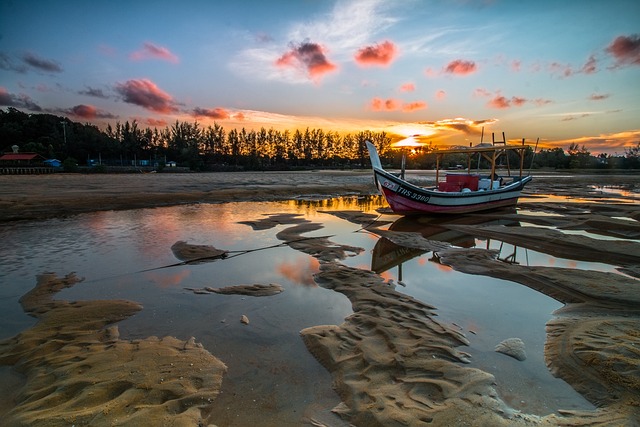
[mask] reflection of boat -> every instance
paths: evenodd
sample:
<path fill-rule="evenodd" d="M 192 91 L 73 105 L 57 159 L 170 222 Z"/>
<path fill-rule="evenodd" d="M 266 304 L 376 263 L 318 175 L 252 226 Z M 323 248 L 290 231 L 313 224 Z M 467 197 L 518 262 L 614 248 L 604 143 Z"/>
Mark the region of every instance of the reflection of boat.
<path fill-rule="evenodd" d="M 523 176 L 523 164 L 526 145 L 488 144 L 480 144 L 474 147 L 434 151 L 436 158 L 436 186 L 429 189 L 417 186 L 405 180 L 403 174 L 399 177 L 383 169 L 377 150 L 371 142 L 366 142 L 370 157 L 376 184 L 395 213 L 402 214 L 446 213 L 467 213 L 515 205 L 525 185 L 533 178 L 529 175 Z M 446 154 L 466 154 L 469 159 L 467 173 L 446 174 L 446 181 L 438 182 L 441 157 Z M 512 176 L 509 183 L 496 175 L 496 160 L 509 151 L 515 151 L 520 156 L 520 172 L 518 176 Z M 483 178 L 470 172 L 471 155 L 480 155 L 491 163 L 491 174 Z"/>
<path fill-rule="evenodd" d="M 417 233 L 426 239 L 450 244 L 457 247 L 469 248 L 476 247 L 478 236 L 456 229 L 447 225 L 473 225 L 477 226 L 490 225 L 519 226 L 519 221 L 512 219 L 504 219 L 497 216 L 469 215 L 457 215 L 453 217 L 437 216 L 415 216 L 401 217 L 389 226 L 388 230 L 392 232 L 410 232 Z M 379 274 L 396 266 L 400 267 L 405 262 L 429 252 L 429 250 L 406 246 L 382 236 L 373 248 L 371 270 Z M 497 257 L 501 261 L 509 263 L 517 263 L 515 258 L 517 247 L 513 246 L 512 252 L 506 255 Z M 490 249 L 492 239 L 486 239 L 486 249 Z M 500 242 L 498 251 L 502 253 L 504 242 Z M 506 212 L 514 213 L 507 208 Z"/>

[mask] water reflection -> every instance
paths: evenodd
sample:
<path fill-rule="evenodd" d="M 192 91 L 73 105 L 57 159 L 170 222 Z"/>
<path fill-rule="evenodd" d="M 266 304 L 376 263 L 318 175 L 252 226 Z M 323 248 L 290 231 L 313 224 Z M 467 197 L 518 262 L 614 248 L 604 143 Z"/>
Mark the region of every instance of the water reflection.
<path fill-rule="evenodd" d="M 407 368 L 392 380 L 396 384 L 433 358 L 430 352 L 417 353 L 412 340 L 430 341 L 422 327 L 428 324 L 452 338 L 433 352 L 447 360 L 466 361 L 468 351 L 473 372 L 483 378 L 483 391 L 494 400 L 492 374 L 501 400 L 524 412 L 545 415 L 561 410 L 592 410 L 595 404 L 609 414 L 616 401 L 623 402 L 637 389 L 614 378 L 616 369 L 637 373 L 638 360 L 628 343 L 637 343 L 637 281 L 617 272 L 638 265 L 638 249 L 615 238 L 609 245 L 556 233 L 555 227 L 597 227 L 599 223 L 572 216 L 559 209 L 545 217 L 538 215 L 548 228 L 530 226 L 538 211 L 535 205 L 525 211 L 507 210 L 478 215 L 426 218 L 401 218 L 385 214 L 383 200 L 376 196 L 296 200 L 284 202 L 201 205 L 89 214 L 63 220 L 51 220 L 0 227 L 2 266 L 8 284 L 1 289 L 2 334 L 7 337 L 30 326 L 33 321 L 17 310 L 17 299 L 33 286 L 33 276 L 41 271 L 77 272 L 88 280 L 60 293 L 60 300 L 127 299 L 142 303 L 144 310 L 118 324 L 124 340 L 169 335 L 185 340 L 192 336 L 229 367 L 214 407 L 219 425 L 257 424 L 266 417 L 282 424 L 299 422 L 301 413 L 309 410 L 314 418 L 339 403 L 327 374 L 316 360 L 333 348 L 348 360 L 351 341 L 334 342 L 323 348 L 322 338 L 312 355 L 300 340 L 300 331 L 322 326 L 333 332 L 350 323 L 354 334 L 383 337 L 375 346 L 362 348 L 364 361 L 392 369 Z M 215 294 L 197 295 L 183 289 L 273 283 L 282 284 L 282 294 L 259 298 Z M 172 248 L 182 240 L 190 245 L 222 248 L 231 255 L 198 263 L 180 262 Z M 527 360 L 520 362 L 493 351 L 497 342 L 517 335 L 527 346 Z M 377 385 L 364 371 L 360 386 Z M 241 314 L 251 320 L 249 327 L 240 323 Z M 358 311 L 365 305 L 370 319 Z M 384 325 L 380 330 L 372 327 L 377 321 Z M 345 372 L 336 372 L 338 380 L 344 378 Z M 618 361 L 607 367 L 607 358 Z"/>

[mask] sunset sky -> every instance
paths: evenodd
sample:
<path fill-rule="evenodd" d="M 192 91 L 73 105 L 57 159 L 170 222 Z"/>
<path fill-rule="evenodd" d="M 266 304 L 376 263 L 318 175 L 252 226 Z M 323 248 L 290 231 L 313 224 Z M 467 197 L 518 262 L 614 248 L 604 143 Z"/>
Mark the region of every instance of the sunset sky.
<path fill-rule="evenodd" d="M 541 148 L 567 148 L 573 141 L 595 153 L 621 154 L 640 143 L 640 2 L 636 0 L 521 0 L 376 0 L 148 1 L 0 0 L 0 108 L 14 107 L 26 112 L 55 114 L 98 125 L 137 120 L 141 127 L 162 128 L 179 120 L 231 128 L 292 130 L 310 128 L 354 133 L 363 130 L 384 131 L 401 136 L 420 134 L 437 144 L 479 143 L 482 126 L 487 134 L 505 132 L 508 140 L 540 140 Z"/>

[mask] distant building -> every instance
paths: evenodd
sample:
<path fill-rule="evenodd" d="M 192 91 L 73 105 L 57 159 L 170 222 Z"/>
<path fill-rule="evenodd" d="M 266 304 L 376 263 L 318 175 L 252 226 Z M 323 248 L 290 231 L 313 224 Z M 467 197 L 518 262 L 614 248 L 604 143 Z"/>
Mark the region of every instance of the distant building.
<path fill-rule="evenodd" d="M 17 166 L 42 166 L 45 160 L 44 157 L 36 153 L 25 152 L 23 153 L 14 152 L 10 153 L 6 153 L 0 156 L 0 164 L 6 165 Z"/>
<path fill-rule="evenodd" d="M 44 165 L 47 166 L 51 167 L 58 168 L 62 166 L 62 162 L 60 160 L 56 159 L 48 159 L 44 161 Z"/>

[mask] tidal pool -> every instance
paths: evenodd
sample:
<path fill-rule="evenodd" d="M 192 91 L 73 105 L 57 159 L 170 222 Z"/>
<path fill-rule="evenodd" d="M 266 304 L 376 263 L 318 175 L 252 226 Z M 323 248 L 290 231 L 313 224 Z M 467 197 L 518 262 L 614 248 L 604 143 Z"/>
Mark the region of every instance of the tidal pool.
<path fill-rule="evenodd" d="M 374 220 L 382 233 L 396 230 L 419 233 L 427 239 L 463 249 L 491 249 L 504 264 L 564 268 L 615 273 L 617 264 L 560 257 L 449 227 L 449 221 L 442 219 L 429 223 L 404 219 L 379 211 L 385 204 L 379 196 L 279 202 L 200 204 L 137 210 L 97 212 L 57 219 L 0 224 L 0 271 L 4 272 L 0 294 L 0 339 L 9 339 L 37 322 L 23 311 L 18 299 L 34 287 L 38 273 L 53 272 L 60 276 L 73 272 L 85 280 L 58 293 L 54 299 L 70 301 L 97 300 L 129 300 L 140 304 L 143 310 L 117 323 L 120 340 L 137 340 L 152 336 L 172 336 L 184 341 L 192 337 L 227 366 L 219 394 L 208 409 L 211 423 L 222 426 L 265 425 L 299 425 L 304 422 L 340 425 L 340 419 L 330 411 L 342 401 L 332 387 L 332 376 L 311 353 L 299 335 L 302 330 L 321 325 L 340 325 L 353 314 L 352 303 L 344 294 L 318 285 L 315 279 L 324 260 L 277 237 L 300 220 L 318 225 L 301 231 L 302 239 L 326 237 L 325 247 L 345 256 L 336 261 L 347 267 L 375 272 L 394 290 L 433 307 L 437 321 L 465 336 L 469 344 L 458 349 L 469 354 L 469 366 L 493 375 L 498 396 L 512 409 L 540 416 L 566 411 L 592 411 L 595 407 L 583 395 L 550 372 L 545 359 L 546 325 L 563 303 L 539 291 L 511 280 L 461 272 L 438 261 L 433 252 L 396 244 L 370 230 Z M 205 245 L 229 251 L 226 257 L 185 263 L 176 258 L 170 247 L 180 241 L 195 245 Z M 215 288 L 247 284 L 280 284 L 284 292 L 271 296 L 229 295 L 196 292 L 192 289 Z M 25 378 L 4 366 L 0 371 L 0 396 L 8 412 Z M 503 340 L 516 337 L 524 341 L 527 357 L 523 362 L 493 350 Z M 515 210 L 507 219 L 481 218 L 481 225 L 520 226 Z M 259 228 L 242 222 L 284 217 L 291 219 Z M 370 215 L 370 219 L 348 220 L 356 210 Z M 476 218 L 460 227 L 480 225 Z M 112 368 L 115 374 L 120 367 L 115 360 Z"/>

